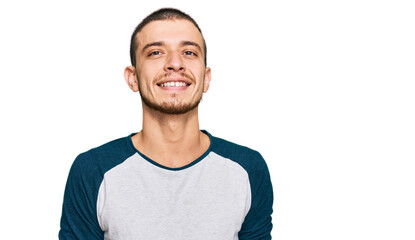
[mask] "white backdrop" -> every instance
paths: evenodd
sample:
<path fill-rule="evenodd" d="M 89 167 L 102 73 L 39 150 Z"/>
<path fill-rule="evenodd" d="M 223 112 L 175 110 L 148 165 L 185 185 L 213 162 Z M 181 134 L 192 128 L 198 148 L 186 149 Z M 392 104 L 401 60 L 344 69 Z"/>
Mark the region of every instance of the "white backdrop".
<path fill-rule="evenodd" d="M 411 1 L 373 1 L 365 0 L 333 1 L 325 0 L 238 1 L 203 2 L 191 1 L 25 1 L 4 1 L 0 3 L 0 121 L 1 159 L 0 178 L 1 195 L 0 214 L 2 239 L 57 239 L 64 187 L 69 169 L 75 157 L 82 152 L 111 140 L 141 130 L 141 105 L 139 95 L 132 92 L 124 82 L 123 70 L 129 63 L 129 42 L 131 33 L 139 21 L 154 10 L 166 6 L 176 7 L 192 15 L 202 28 L 208 47 L 208 64 L 212 69 L 212 85 L 200 107 L 201 127 L 215 135 L 260 151 L 267 161 L 271 172 L 275 195 L 273 238 L 285 240 L 316 239 L 322 240 L 345 239 L 415 239 L 415 93 L 415 9 Z"/>

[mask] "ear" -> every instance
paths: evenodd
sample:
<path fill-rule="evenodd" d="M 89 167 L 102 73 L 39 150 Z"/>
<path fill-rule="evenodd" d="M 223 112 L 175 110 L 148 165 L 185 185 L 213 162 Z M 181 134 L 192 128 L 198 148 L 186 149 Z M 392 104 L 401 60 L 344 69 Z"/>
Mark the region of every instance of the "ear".
<path fill-rule="evenodd" d="M 138 78 L 136 74 L 135 67 L 131 66 L 127 66 L 125 69 L 124 73 L 124 77 L 126 82 L 130 88 L 131 89 L 135 92 L 139 91 L 139 89 Z"/>
<path fill-rule="evenodd" d="M 208 67 L 206 67 L 205 70 L 205 77 L 204 81 L 203 92 L 206 93 L 208 91 L 211 79 L 211 69 Z"/>

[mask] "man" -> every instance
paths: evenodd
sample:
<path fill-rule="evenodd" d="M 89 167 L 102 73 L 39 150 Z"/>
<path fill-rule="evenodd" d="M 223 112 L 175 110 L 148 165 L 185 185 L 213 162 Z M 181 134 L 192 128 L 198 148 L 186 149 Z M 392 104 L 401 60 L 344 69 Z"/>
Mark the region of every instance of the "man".
<path fill-rule="evenodd" d="M 199 131 L 198 106 L 203 94 L 208 90 L 211 78 L 211 70 L 206 65 L 206 44 L 197 23 L 188 15 L 176 9 L 160 9 L 147 17 L 138 25 L 131 38 L 131 57 L 132 65 L 125 68 L 125 79 L 130 88 L 141 95 L 143 111 L 143 126 L 140 132 L 113 141 L 79 155 L 71 168 L 66 186 L 59 239 L 106 239 L 181 240 L 186 239 L 197 240 L 272 239 L 270 234 L 272 227 L 271 218 L 273 198 L 272 187 L 266 163 L 258 152 L 215 137 L 206 131 Z"/>

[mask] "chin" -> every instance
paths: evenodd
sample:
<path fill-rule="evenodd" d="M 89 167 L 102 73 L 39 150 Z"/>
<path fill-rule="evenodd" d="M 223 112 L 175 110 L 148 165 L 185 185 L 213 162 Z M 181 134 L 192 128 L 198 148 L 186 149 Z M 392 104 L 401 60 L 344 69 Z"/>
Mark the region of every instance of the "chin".
<path fill-rule="evenodd" d="M 146 98 L 141 95 L 142 102 L 149 108 L 156 111 L 164 114 L 175 115 L 179 115 L 188 113 L 192 111 L 197 108 L 201 100 L 201 98 L 196 101 L 197 102 L 191 103 L 183 103 L 176 99 L 172 99 L 172 100 L 168 102 L 164 102 L 160 104 L 153 102 Z"/>

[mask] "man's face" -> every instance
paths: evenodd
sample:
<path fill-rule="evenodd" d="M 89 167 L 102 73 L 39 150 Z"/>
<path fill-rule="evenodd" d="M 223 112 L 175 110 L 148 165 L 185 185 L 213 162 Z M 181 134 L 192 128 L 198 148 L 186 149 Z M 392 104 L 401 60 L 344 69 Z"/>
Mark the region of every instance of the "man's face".
<path fill-rule="evenodd" d="M 136 54 L 137 63 L 136 68 L 136 75 L 138 79 L 139 90 L 144 104 L 151 108 L 163 113 L 174 114 L 183 114 L 197 107 L 202 97 L 203 92 L 206 92 L 209 86 L 210 78 L 210 69 L 205 67 L 204 63 L 203 40 L 201 33 L 198 30 L 190 21 L 184 20 L 162 20 L 149 22 L 137 35 L 138 48 Z"/>

